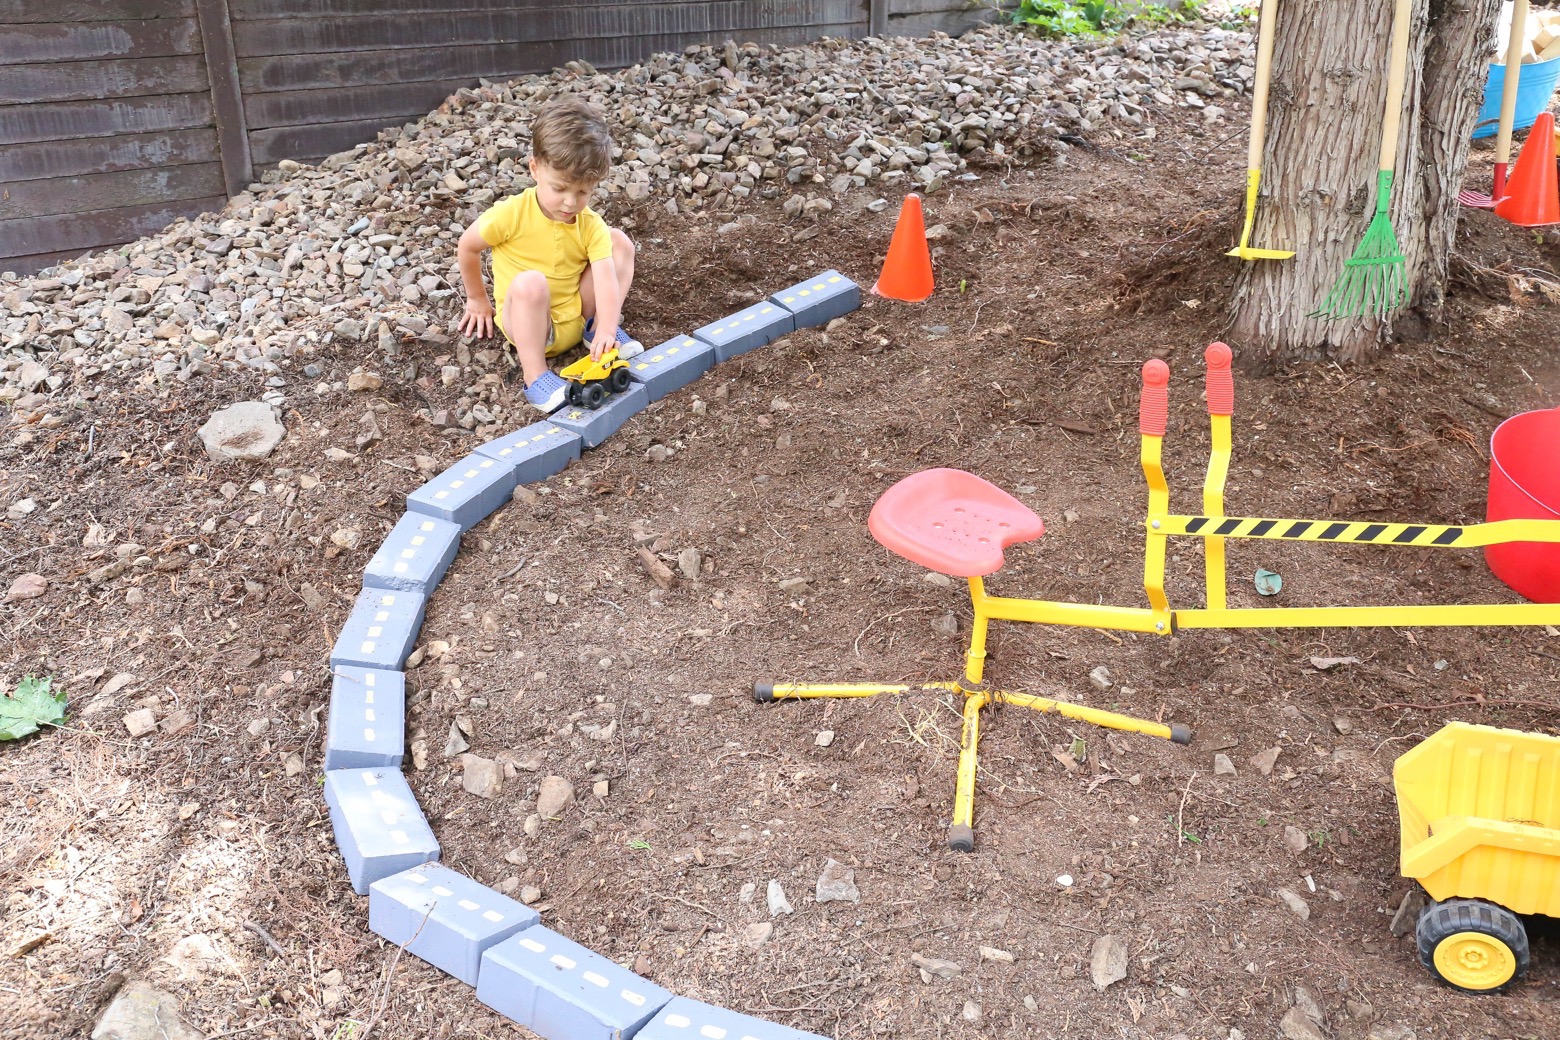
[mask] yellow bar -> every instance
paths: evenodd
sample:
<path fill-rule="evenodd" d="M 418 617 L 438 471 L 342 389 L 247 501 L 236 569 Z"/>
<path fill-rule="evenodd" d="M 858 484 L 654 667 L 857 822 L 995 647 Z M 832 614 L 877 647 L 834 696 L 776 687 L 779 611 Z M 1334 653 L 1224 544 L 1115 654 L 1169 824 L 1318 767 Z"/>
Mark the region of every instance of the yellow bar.
<path fill-rule="evenodd" d="M 884 693 L 898 695 L 919 687 L 889 684 L 837 684 L 777 683 L 772 686 L 772 699 L 840 698 L 869 697 Z"/>
<path fill-rule="evenodd" d="M 1516 542 L 1560 543 L 1560 520 L 1515 519 L 1468 525 L 1428 525 L 1397 522 L 1391 523 L 1284 518 L 1167 515 L 1150 514 L 1146 521 L 1151 535 L 1199 537 L 1211 540 L 1217 537 L 1437 548 L 1468 548 Z"/>
<path fill-rule="evenodd" d="M 1141 440 L 1141 464 L 1149 490 L 1147 511 L 1150 518 L 1164 515 L 1168 510 L 1169 493 L 1161 462 L 1162 436 L 1142 435 Z M 1144 579 L 1145 591 L 1151 608 L 1163 617 L 1168 611 L 1168 603 L 1164 590 L 1165 540 L 1162 533 L 1150 523 L 1146 540 L 1144 558 Z"/>
<path fill-rule="evenodd" d="M 982 579 L 976 576 L 968 579 L 973 609 L 973 618 L 970 644 L 966 656 L 966 680 L 975 685 L 982 681 L 984 662 L 986 656 L 985 647 L 989 616 L 984 606 L 989 601 L 985 594 Z"/>
<path fill-rule="evenodd" d="M 1560 626 L 1560 604 L 1522 603 L 1516 604 L 1382 606 L 1378 607 L 1335 607 L 1213 610 L 1195 609 L 1175 611 L 1175 624 L 1182 629 L 1320 627 L 1396 627 L 1550 625 Z"/>
<path fill-rule="evenodd" d="M 1211 414 L 1210 418 L 1211 430 L 1211 448 L 1203 495 L 1203 512 L 1212 517 L 1222 516 L 1224 510 L 1223 492 L 1226 483 L 1232 445 L 1230 415 Z M 1226 607 L 1226 557 L 1223 537 L 1208 537 L 1205 542 L 1205 580 L 1207 605 L 1214 610 Z"/>
<path fill-rule="evenodd" d="M 957 774 L 955 799 L 952 823 L 953 827 L 973 828 L 973 802 L 976 778 L 980 712 L 990 699 L 988 693 L 980 692 L 966 697 L 963 709 L 964 722 Z"/>
<path fill-rule="evenodd" d="M 989 597 L 984 600 L 985 614 L 991 619 L 1165 634 L 1169 634 L 1169 623 L 1148 609 L 1015 598 Z"/>
<path fill-rule="evenodd" d="M 1053 712 L 1064 716 L 1107 728 L 1187 743 L 1190 739 L 1190 731 L 1178 731 L 1168 725 L 1151 722 L 1117 713 L 1038 696 L 1000 691 L 992 693 L 993 700 L 1046 713 Z"/>

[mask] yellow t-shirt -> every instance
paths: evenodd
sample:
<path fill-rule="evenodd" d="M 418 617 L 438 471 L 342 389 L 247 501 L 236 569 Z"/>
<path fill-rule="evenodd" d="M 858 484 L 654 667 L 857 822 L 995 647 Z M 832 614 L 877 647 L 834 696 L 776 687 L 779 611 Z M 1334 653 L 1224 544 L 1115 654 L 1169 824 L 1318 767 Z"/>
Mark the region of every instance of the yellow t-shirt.
<path fill-rule="evenodd" d="M 538 202 L 535 187 L 499 202 L 487 210 L 477 221 L 478 233 L 491 248 L 496 312 L 501 316 L 509 284 L 518 273 L 529 270 L 540 271 L 548 279 L 550 291 L 550 314 L 555 326 L 581 318 L 580 281 L 589 264 L 612 256 L 612 246 L 608 228 L 601 216 L 587 206 L 571 224 L 548 219 Z"/>

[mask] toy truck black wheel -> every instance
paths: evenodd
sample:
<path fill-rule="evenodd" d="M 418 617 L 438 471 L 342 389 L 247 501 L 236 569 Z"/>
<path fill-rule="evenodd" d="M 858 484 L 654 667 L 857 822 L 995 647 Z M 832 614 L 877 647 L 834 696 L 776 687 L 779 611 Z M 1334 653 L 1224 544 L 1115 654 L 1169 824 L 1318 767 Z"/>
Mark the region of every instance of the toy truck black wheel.
<path fill-rule="evenodd" d="M 581 403 L 580 396 L 581 387 L 578 383 L 569 382 L 566 387 L 566 403 L 570 406 L 577 406 Z"/>
<path fill-rule="evenodd" d="M 1471 993 L 1489 993 L 1499 991 L 1522 977 L 1529 967 L 1529 942 L 1522 922 L 1515 914 L 1493 903 L 1468 899 L 1455 899 L 1427 906 L 1417 921 L 1417 944 L 1420 962 L 1434 975 L 1453 987 Z"/>
<path fill-rule="evenodd" d="M 588 409 L 594 410 L 600 407 L 605 397 L 605 390 L 600 383 L 594 382 L 585 385 L 580 388 L 580 403 Z"/>
<path fill-rule="evenodd" d="M 619 368 L 612 371 L 608 379 L 608 384 L 611 392 L 619 394 L 624 392 L 630 387 L 631 379 L 627 368 Z"/>

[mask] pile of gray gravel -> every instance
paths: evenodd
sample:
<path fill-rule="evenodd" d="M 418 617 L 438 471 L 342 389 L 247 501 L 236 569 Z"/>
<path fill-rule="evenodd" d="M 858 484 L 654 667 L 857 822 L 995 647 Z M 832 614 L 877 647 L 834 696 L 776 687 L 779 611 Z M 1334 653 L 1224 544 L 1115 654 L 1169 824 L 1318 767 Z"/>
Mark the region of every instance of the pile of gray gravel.
<path fill-rule="evenodd" d="M 788 235 L 799 240 L 818 233 L 815 221 L 840 196 L 861 188 L 888 197 L 910 191 L 930 193 L 966 173 L 967 158 L 1044 153 L 1066 162 L 1064 137 L 1115 132 L 1141 134 L 1151 113 L 1198 108 L 1210 122 L 1223 119 L 1226 99 L 1245 92 L 1252 76 L 1252 35 L 1213 27 L 1181 28 L 1112 42 L 1041 40 L 992 26 L 959 38 L 835 40 L 786 49 L 730 44 L 665 54 L 619 72 L 600 73 L 579 61 L 549 75 L 461 90 L 428 117 L 310 167 L 286 161 L 219 213 L 177 222 L 161 234 L 47 270 L 35 278 L 0 275 L 0 404 L 25 413 L 72 403 L 87 379 L 113 373 L 146 385 L 200 379 L 216 369 L 252 369 L 264 377 L 270 402 L 281 406 L 290 393 L 332 394 L 347 387 L 322 381 L 309 356 L 332 338 L 370 342 L 393 356 L 403 337 L 443 340 L 456 305 L 455 241 L 469 220 L 498 198 L 525 186 L 526 128 L 536 107 L 558 91 L 588 95 L 610 115 L 621 152 L 600 197 L 608 210 L 623 198 L 677 212 L 732 212 L 750 198 L 784 199 Z M 448 420 L 469 428 L 504 419 L 473 400 Z"/>

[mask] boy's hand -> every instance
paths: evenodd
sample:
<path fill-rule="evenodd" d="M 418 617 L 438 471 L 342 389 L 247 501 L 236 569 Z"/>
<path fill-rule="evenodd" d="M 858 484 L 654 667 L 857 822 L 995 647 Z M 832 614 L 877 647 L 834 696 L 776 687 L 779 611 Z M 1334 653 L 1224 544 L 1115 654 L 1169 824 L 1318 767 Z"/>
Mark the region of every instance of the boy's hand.
<path fill-rule="evenodd" d="M 589 355 L 592 361 L 599 361 L 606 351 L 617 346 L 615 331 L 598 327 L 591 341 Z"/>
<path fill-rule="evenodd" d="M 468 298 L 459 325 L 459 329 L 463 335 L 475 338 L 491 337 L 494 333 L 494 310 L 487 298 L 479 299 Z"/>

